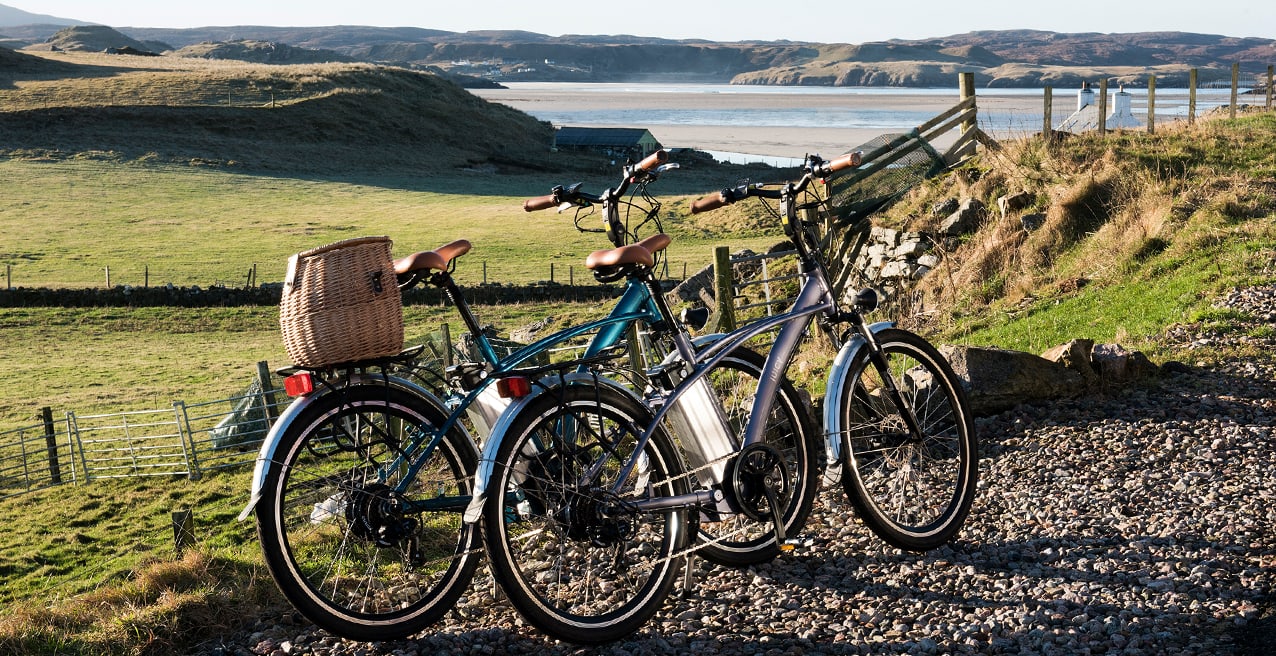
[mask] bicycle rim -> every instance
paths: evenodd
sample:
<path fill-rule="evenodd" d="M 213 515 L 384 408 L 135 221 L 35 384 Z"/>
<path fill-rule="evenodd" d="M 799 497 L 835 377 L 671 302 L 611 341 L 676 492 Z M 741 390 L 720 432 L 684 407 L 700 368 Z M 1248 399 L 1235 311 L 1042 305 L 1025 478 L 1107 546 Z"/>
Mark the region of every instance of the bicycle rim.
<path fill-rule="evenodd" d="M 378 387 L 366 394 L 354 391 L 300 421 L 298 436 L 281 444 L 281 465 L 268 481 L 271 491 L 258 510 L 259 530 L 268 565 L 281 590 L 298 609 L 319 626 L 346 637 L 367 640 L 414 634 L 443 616 L 468 585 L 479 559 L 477 531 L 460 520 L 477 462 L 472 446 L 443 439 L 402 493 L 395 492 L 409 471 L 401 457 L 407 444 L 434 430 L 438 418 L 424 414 L 410 397 Z M 433 511 L 403 513 L 394 506 L 414 502 L 433 504 Z"/>
<path fill-rule="evenodd" d="M 682 559 L 674 556 L 685 548 L 689 539 L 685 509 L 640 513 L 625 504 L 632 501 L 684 492 L 680 463 L 663 432 L 658 431 L 638 457 L 638 463 L 616 494 L 611 493 L 621 468 L 634 452 L 638 435 L 649 416 L 638 403 L 609 390 L 569 385 L 560 398 L 529 406 L 506 434 L 492 487 L 505 493 L 491 498 L 485 516 L 485 535 L 495 571 L 515 607 L 532 625 L 555 637 L 577 643 L 600 643 L 618 639 L 634 631 L 657 611 L 671 588 Z M 585 473 L 592 470 L 599 472 L 590 479 Z"/>
<path fill-rule="evenodd" d="M 843 423 L 847 445 L 843 486 L 865 523 L 883 540 L 902 549 L 924 551 L 944 544 L 956 534 L 969 511 L 973 498 L 977 473 L 975 437 L 962 392 L 946 362 L 921 338 L 895 330 L 879 335 L 889 374 L 906 408 L 897 408 L 887 391 L 882 374 L 867 360 L 854 370 L 855 379 L 843 399 Z M 902 411 L 915 415 L 921 435 L 913 436 Z"/>

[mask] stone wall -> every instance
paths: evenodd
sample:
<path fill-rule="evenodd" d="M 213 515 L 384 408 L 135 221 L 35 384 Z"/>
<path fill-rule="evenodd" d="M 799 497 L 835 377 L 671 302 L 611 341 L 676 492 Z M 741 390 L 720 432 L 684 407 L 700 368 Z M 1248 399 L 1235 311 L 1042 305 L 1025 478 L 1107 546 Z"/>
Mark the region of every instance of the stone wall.
<path fill-rule="evenodd" d="M 156 306 L 193 307 L 264 306 L 279 305 L 282 284 L 273 283 L 249 288 L 235 288 L 216 286 L 206 288 L 169 286 L 147 287 L 118 286 L 110 288 L 74 289 L 24 288 L 0 289 L 0 307 L 151 307 Z M 527 285 L 511 285 L 493 284 L 463 287 L 466 299 L 474 305 L 552 301 L 602 301 L 618 297 L 623 287 L 619 285 L 568 285 L 546 282 Z M 433 287 L 416 287 L 403 293 L 404 304 L 413 305 L 441 305 L 444 301 L 442 291 Z"/>

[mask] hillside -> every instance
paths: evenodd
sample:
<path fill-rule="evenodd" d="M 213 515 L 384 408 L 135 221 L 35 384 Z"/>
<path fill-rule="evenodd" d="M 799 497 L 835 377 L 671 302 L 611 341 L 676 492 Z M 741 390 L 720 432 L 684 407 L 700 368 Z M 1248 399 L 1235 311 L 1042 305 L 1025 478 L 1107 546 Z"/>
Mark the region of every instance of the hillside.
<path fill-rule="evenodd" d="M 163 44 L 180 51 L 189 47 L 221 57 L 237 56 L 252 61 L 266 61 L 262 50 L 241 45 L 259 41 L 276 47 L 333 53 L 349 60 L 444 71 L 502 81 L 674 81 L 716 83 L 861 86 L 946 86 L 956 71 L 974 72 L 978 85 L 1002 87 L 1073 86 L 1105 75 L 1117 83 L 1141 84 L 1154 72 L 1166 86 L 1185 86 L 1189 69 L 1198 68 L 1203 80 L 1226 78 L 1234 61 L 1247 73 L 1261 73 L 1276 57 L 1276 40 L 1178 32 L 1114 33 L 1061 33 L 1031 30 L 979 31 L 933 38 L 849 44 L 800 43 L 784 41 L 718 43 L 696 39 L 677 40 L 625 35 L 565 35 L 558 37 L 516 30 L 453 32 L 426 28 L 357 26 L 286 27 L 242 26 L 183 28 L 116 27 L 120 34 L 148 44 Z M 0 28 L 10 44 L 49 49 L 61 26 L 44 24 Z M 109 46 L 94 42 L 84 50 L 100 51 Z"/>
<path fill-rule="evenodd" d="M 29 12 L 5 5 L 0 4 L 0 29 L 16 26 L 33 25 L 79 25 L 86 24 L 80 21 L 48 15 Z"/>
<path fill-rule="evenodd" d="M 67 27 L 60 30 L 44 42 L 27 47 L 28 50 L 37 51 L 100 52 L 127 48 L 134 51 L 155 54 L 172 49 L 166 43 L 153 40 L 138 40 L 123 34 L 107 26 L 93 25 Z"/>
<path fill-rule="evenodd" d="M 301 48 L 271 41 L 238 40 L 229 42 L 207 42 L 186 46 L 171 52 L 172 56 L 243 61 L 270 64 L 292 64 L 342 62 L 351 63 L 356 59 L 330 50 L 321 49 Z"/>
<path fill-rule="evenodd" d="M 437 75 L 369 64 L 264 66 L 169 57 L 150 58 L 103 55 L 64 55 L 49 60 L 0 48 L 0 80 L 31 78 L 37 82 L 7 87 L 1 82 L 0 153 L 24 156 L 65 156 L 80 152 L 113 159 L 197 162 L 261 169 L 297 171 L 370 170 L 397 167 L 432 170 L 488 163 L 507 164 L 531 159 L 548 147 L 551 127 L 509 107 L 486 102 Z"/>
<path fill-rule="evenodd" d="M 433 65 L 463 73 L 490 75 L 499 80 L 564 80 L 587 81 L 682 80 L 760 84 L 919 86 L 946 85 L 956 71 L 973 71 L 980 86 L 1076 85 L 1101 75 L 1121 76 L 1120 82 L 1142 82 L 1151 71 L 1163 76 L 1165 85 L 1185 85 L 1188 68 L 1204 69 L 1202 75 L 1224 75 L 1233 62 L 1241 62 L 1243 71 L 1259 71 L 1276 58 L 1276 40 L 1182 33 L 1074 34 L 1021 30 L 975 32 L 923 40 L 898 40 L 860 44 L 828 44 L 779 42 L 715 43 L 698 40 L 679 41 L 619 35 L 566 35 L 559 37 L 512 31 L 454 33 L 406 28 L 296 28 L 238 27 L 189 30 L 121 28 L 135 37 L 182 44 L 194 39 L 209 41 L 250 38 L 332 50 L 360 60 L 418 66 Z"/>

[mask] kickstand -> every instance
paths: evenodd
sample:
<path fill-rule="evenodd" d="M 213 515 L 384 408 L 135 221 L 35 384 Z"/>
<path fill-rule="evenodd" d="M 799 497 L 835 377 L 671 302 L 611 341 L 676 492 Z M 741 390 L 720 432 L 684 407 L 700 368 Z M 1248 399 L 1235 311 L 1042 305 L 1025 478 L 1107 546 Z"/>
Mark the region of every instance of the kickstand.
<path fill-rule="evenodd" d="M 683 585 L 681 593 L 681 598 L 690 598 L 694 593 L 696 587 L 695 572 L 694 574 L 695 564 L 695 553 L 684 556 L 684 568 Z"/>

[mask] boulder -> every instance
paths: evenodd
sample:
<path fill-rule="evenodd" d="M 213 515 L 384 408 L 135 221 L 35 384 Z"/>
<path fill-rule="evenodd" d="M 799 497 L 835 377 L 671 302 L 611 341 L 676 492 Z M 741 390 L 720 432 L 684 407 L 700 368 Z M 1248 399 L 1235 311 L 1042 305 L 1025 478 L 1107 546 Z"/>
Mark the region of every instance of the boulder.
<path fill-rule="evenodd" d="M 1000 197 L 997 201 L 998 206 L 1002 220 L 1004 220 L 1011 214 L 1026 208 L 1031 205 L 1034 199 L 1033 195 L 1025 191 L 1022 191 L 1014 194 L 1010 194 Z"/>
<path fill-rule="evenodd" d="M 963 200 L 959 208 L 948 217 L 940 226 L 940 231 L 947 236 L 958 236 L 975 231 L 986 217 L 986 208 L 982 202 L 973 198 Z"/>
<path fill-rule="evenodd" d="M 1020 219 L 1023 229 L 1028 232 L 1032 232 L 1042 227 L 1046 221 L 1047 215 L 1043 213 L 1024 214 Z"/>
<path fill-rule="evenodd" d="M 1061 364 L 1030 353 L 995 348 L 943 345 L 939 350 L 949 362 L 965 387 L 973 412 L 977 415 L 993 414 L 1026 403 L 1075 396 L 1085 391 L 1085 384 L 1080 374 Z"/>
<path fill-rule="evenodd" d="M 1086 388 L 1093 388 L 1099 384 L 1099 377 L 1091 362 L 1091 353 L 1094 347 L 1094 340 L 1082 339 L 1075 339 L 1055 347 L 1042 354 L 1043 358 L 1061 364 L 1068 369 L 1077 372 L 1081 377 Z"/>
<path fill-rule="evenodd" d="M 1157 368 L 1142 352 L 1131 352 L 1117 344 L 1095 344 L 1091 350 L 1090 359 L 1101 384 L 1108 386 L 1118 385 L 1155 375 Z"/>

